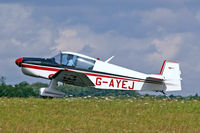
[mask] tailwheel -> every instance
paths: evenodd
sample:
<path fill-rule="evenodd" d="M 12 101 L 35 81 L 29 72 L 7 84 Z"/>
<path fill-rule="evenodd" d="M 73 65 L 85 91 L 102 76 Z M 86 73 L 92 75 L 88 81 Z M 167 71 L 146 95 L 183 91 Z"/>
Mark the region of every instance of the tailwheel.
<path fill-rule="evenodd" d="M 163 91 L 159 91 L 166 96 L 170 101 L 172 99 L 162 90 Z"/>

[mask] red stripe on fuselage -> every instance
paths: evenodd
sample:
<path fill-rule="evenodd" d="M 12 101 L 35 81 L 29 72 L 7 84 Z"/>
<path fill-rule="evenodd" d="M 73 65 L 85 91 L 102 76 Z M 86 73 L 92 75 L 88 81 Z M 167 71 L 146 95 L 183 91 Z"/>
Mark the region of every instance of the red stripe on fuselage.
<path fill-rule="evenodd" d="M 27 64 L 22 64 L 22 67 L 29 68 L 37 69 L 40 70 L 53 71 L 58 71 L 63 69 L 56 68 L 52 68 L 40 66 L 31 65 Z"/>
<path fill-rule="evenodd" d="M 79 69 L 78 71 L 74 70 L 66 69 L 61 68 L 63 69 L 59 68 L 61 69 L 57 68 L 52 68 L 41 66 L 32 65 L 26 64 L 22 64 L 22 67 L 33 68 L 34 69 L 43 70 L 50 71 L 54 71 L 58 72 L 59 70 L 63 70 L 75 72 L 79 72 Z M 84 72 L 80 71 L 83 73 L 87 75 L 88 76 L 94 76 L 99 77 L 110 78 L 114 79 L 129 80 L 139 82 L 146 82 L 144 80 L 140 80 L 125 78 L 115 76 L 105 75 L 93 73 Z"/>

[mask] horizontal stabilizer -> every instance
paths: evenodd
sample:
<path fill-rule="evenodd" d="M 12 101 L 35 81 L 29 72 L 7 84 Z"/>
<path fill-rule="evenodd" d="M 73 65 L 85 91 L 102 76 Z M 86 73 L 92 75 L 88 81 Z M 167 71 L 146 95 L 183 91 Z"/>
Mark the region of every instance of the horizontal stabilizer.
<path fill-rule="evenodd" d="M 163 84 L 164 78 L 162 75 L 158 75 L 153 74 L 149 75 L 146 79 L 146 82 L 149 82 L 147 81 L 152 82 L 160 84 Z"/>

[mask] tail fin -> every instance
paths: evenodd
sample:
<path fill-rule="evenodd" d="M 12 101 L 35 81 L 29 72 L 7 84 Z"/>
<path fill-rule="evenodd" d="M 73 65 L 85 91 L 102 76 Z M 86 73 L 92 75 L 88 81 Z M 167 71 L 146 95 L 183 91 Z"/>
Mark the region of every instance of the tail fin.
<path fill-rule="evenodd" d="M 179 63 L 174 62 L 165 60 L 161 69 L 160 73 L 164 78 L 165 91 L 180 91 L 181 89 L 181 80 L 182 80 L 180 76 L 181 75 L 180 66 L 179 68 Z"/>

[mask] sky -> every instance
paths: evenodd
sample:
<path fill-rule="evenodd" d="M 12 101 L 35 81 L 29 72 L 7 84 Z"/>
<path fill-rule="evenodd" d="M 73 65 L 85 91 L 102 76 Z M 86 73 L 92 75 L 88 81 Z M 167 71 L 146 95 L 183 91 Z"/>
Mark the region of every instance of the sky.
<path fill-rule="evenodd" d="M 17 1 L 13 0 L 0 0 L 0 76 L 6 76 L 6 83 L 11 84 L 15 84 L 24 81 L 32 83 L 37 81 L 48 82 L 48 81 L 23 75 L 19 68 L 15 64 L 15 60 L 20 57 L 51 57 L 55 55 L 60 51 L 71 51 L 76 52 L 104 60 L 114 55 L 115 56 L 111 63 L 131 69 L 149 74 L 154 73 L 159 73 L 164 60 L 172 60 L 180 63 L 182 74 L 182 87 L 183 91 L 168 94 L 183 95 L 191 95 L 200 94 L 199 80 L 200 70 L 200 1 L 198 0 L 108 0 L 61 0 L 57 1 L 53 0 L 32 0 L 34 1 L 21 0 Z"/>

